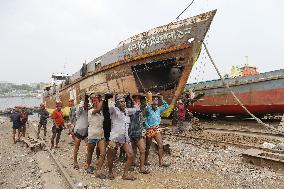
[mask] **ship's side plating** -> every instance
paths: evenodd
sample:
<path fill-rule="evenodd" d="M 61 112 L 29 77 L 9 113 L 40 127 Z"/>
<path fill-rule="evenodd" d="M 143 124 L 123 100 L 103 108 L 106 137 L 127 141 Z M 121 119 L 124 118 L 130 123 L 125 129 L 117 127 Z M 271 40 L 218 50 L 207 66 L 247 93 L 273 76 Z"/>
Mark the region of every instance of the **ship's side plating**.
<path fill-rule="evenodd" d="M 56 99 L 60 99 L 63 103 L 63 106 L 67 107 L 69 99 L 73 99 L 78 102 L 78 94 L 84 91 L 92 91 L 104 93 L 106 92 L 123 93 L 134 93 L 150 91 L 161 93 L 169 103 L 173 103 L 184 89 L 187 80 L 192 67 L 194 63 L 198 58 L 203 40 L 209 28 L 216 11 L 216 10 L 199 15 L 195 17 L 168 24 L 137 35 L 121 42 L 117 48 L 96 59 L 89 63 L 79 71 L 72 75 L 69 80 L 55 91 L 49 92 L 45 95 L 44 100 L 48 108 L 54 108 Z"/>
<path fill-rule="evenodd" d="M 263 73 L 258 75 L 226 79 L 225 81 L 236 95 L 247 108 L 248 110 L 257 115 L 273 114 L 284 113 L 284 69 Z M 215 114 L 220 115 L 248 115 L 243 109 L 237 102 L 233 97 L 228 89 L 223 86 L 221 80 L 216 80 L 214 81 L 209 81 L 201 83 L 191 84 L 187 85 L 187 90 L 195 91 L 196 94 L 203 93 L 205 94 L 202 99 L 195 103 L 189 107 L 190 111 L 202 114 L 209 115 Z"/>

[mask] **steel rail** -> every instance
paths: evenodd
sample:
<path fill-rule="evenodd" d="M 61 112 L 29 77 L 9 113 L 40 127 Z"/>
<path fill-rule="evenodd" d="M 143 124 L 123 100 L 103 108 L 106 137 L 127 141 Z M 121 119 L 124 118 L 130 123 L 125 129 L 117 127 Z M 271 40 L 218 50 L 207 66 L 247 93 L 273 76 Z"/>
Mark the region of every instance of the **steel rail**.
<path fill-rule="evenodd" d="M 185 140 L 189 143 L 190 143 L 187 139 L 191 139 L 204 141 L 208 141 L 212 143 L 219 144 L 223 144 L 227 145 L 234 146 L 241 148 L 248 149 L 256 149 L 265 151 L 270 152 L 275 152 L 284 154 L 284 151 L 282 150 L 275 150 L 267 148 L 265 148 L 258 146 L 251 145 L 239 143 L 235 143 L 226 141 L 222 141 L 210 139 L 205 138 L 201 137 L 191 136 L 181 135 L 169 133 L 162 133 L 167 136 L 168 136 L 181 138 Z M 191 144 L 195 145 L 192 143 L 191 143 Z"/>
<path fill-rule="evenodd" d="M 224 132 L 235 133 L 248 134 L 261 136 L 276 137 L 282 138 L 284 137 L 280 134 L 276 133 L 263 132 L 257 131 L 241 130 L 235 129 L 229 129 L 219 128 L 207 127 L 209 128 L 205 128 L 202 130 L 209 131 L 219 131 Z"/>
<path fill-rule="evenodd" d="M 72 180 L 70 176 L 65 170 L 58 159 L 57 158 L 54 154 L 47 146 L 45 141 L 40 137 L 39 138 L 44 145 L 45 145 L 47 150 L 54 161 L 59 169 L 61 173 L 64 177 L 67 182 L 68 186 L 69 184 L 70 189 L 78 189 L 77 187 Z M 32 127 L 36 133 L 37 133 L 37 129 L 34 127 Z"/>

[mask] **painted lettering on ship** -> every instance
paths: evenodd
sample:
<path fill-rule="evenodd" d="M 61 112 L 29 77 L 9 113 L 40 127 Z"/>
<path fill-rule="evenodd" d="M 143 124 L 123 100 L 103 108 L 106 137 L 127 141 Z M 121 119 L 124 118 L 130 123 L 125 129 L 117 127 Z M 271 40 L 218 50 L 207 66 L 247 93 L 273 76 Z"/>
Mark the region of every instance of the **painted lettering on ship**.
<path fill-rule="evenodd" d="M 182 39 L 185 35 L 190 34 L 191 30 L 191 28 L 186 28 L 182 30 L 174 30 L 170 32 L 165 33 L 160 35 L 155 36 L 151 36 L 151 37 L 145 40 L 140 40 L 130 45 L 129 45 L 128 49 L 130 52 L 136 50 L 143 50 L 143 49 L 151 47 L 151 46 L 166 42 L 167 41 L 179 38 Z"/>

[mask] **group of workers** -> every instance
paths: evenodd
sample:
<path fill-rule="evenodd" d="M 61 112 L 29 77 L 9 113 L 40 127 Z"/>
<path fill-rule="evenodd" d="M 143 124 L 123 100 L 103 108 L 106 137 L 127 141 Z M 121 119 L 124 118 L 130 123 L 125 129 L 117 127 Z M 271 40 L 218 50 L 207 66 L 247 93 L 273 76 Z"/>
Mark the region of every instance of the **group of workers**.
<path fill-rule="evenodd" d="M 148 174 L 149 172 L 145 167 L 145 165 L 149 165 L 148 157 L 152 139 L 155 139 L 159 147 L 159 166 L 169 166 L 163 162 L 162 158 L 163 154 L 163 147 L 161 133 L 159 132 L 160 116 L 161 112 L 167 108 L 168 104 L 161 98 L 162 104 L 161 108 L 158 106 L 159 102 L 159 97 L 154 98 L 151 104 L 146 104 L 145 98 L 140 95 L 127 96 L 119 95 L 105 94 L 104 100 L 101 95 L 92 95 L 89 97 L 82 95 L 79 105 L 75 113 L 71 113 L 70 122 L 70 127 L 74 126 L 70 133 L 74 138 L 75 143 L 74 148 L 74 168 L 78 170 L 79 166 L 77 158 L 80 143 L 83 139 L 87 144 L 87 173 L 93 173 L 94 169 L 91 165 L 93 152 L 96 150 L 97 159 L 96 164 L 96 177 L 103 179 L 107 177 L 101 171 L 106 155 L 109 172 L 109 179 L 114 179 L 113 166 L 113 161 L 119 149 L 120 153 L 124 152 L 126 156 L 126 165 L 125 165 L 122 178 L 126 180 L 135 180 L 135 177 L 129 175 L 129 169 L 133 164 L 138 148 L 140 155 L 140 159 L 139 172 L 143 174 Z M 145 146 L 143 131 L 144 127 L 146 130 L 146 144 Z M 89 101 L 92 103 L 91 108 L 88 108 Z M 70 112 L 74 112 L 72 106 Z M 72 117 L 76 114 L 76 118 Z"/>
<path fill-rule="evenodd" d="M 51 149 L 58 147 L 61 133 L 64 128 L 68 128 L 68 134 L 72 137 L 74 144 L 74 169 L 79 169 L 79 165 L 77 159 L 79 149 L 81 141 L 85 142 L 87 146 L 86 169 L 88 173 L 92 174 L 96 170 L 95 174 L 97 178 L 105 179 L 106 177 L 102 172 L 102 167 L 107 156 L 108 174 L 109 179 L 114 179 L 113 167 L 113 163 L 119 150 L 121 154 L 125 153 L 126 161 L 122 178 L 126 180 L 135 180 L 136 178 L 130 175 L 129 171 L 131 167 L 136 164 L 136 156 L 138 150 L 140 159 L 139 166 L 139 172 L 143 174 L 148 174 L 149 172 L 144 165 L 150 165 L 149 160 L 149 154 L 152 141 L 154 139 L 158 146 L 159 166 L 166 167 L 170 165 L 163 162 L 163 143 L 162 136 L 160 132 L 161 114 L 168 106 L 167 102 L 159 95 L 148 100 L 144 95 L 123 95 L 117 94 L 115 95 L 107 93 L 104 97 L 98 94 L 88 94 L 83 93 L 79 96 L 80 102 L 76 107 L 73 99 L 69 101 L 70 109 L 68 123 L 65 123 L 61 102 L 56 102 L 56 109 L 52 112 L 51 117 L 53 121 L 51 143 Z M 49 115 L 43 103 L 41 104 L 39 114 L 40 118 L 39 120 L 37 137 L 39 137 L 42 126 L 45 133 L 43 139 L 46 139 L 47 128 L 46 128 Z M 15 132 L 17 128 L 22 132 L 23 118 L 21 118 L 19 109 L 17 107 L 12 115 L 13 127 L 13 141 L 15 142 Z M 180 109 L 178 116 L 184 119 L 184 108 L 181 104 L 176 107 Z M 95 168 L 91 166 L 94 150 L 96 154 L 96 159 Z"/>

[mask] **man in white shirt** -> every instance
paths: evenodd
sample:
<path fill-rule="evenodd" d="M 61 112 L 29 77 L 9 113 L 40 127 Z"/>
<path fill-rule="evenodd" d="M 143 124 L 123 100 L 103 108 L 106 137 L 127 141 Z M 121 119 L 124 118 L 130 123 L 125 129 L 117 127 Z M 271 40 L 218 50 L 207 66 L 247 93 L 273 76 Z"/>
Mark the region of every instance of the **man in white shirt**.
<path fill-rule="evenodd" d="M 127 160 L 122 178 L 125 180 L 135 180 L 136 178 L 128 174 L 129 169 L 133 162 L 133 151 L 130 144 L 130 139 L 128 135 L 128 131 L 130 120 L 129 115 L 133 114 L 140 109 L 139 106 L 135 105 L 134 104 L 134 108 L 126 108 L 125 96 L 116 96 L 116 105 L 112 102 L 109 103 L 109 109 L 112 125 L 110 136 L 110 141 L 108 147 L 107 155 L 109 170 L 109 177 L 111 180 L 114 179 L 113 168 L 113 157 L 116 151 L 116 150 L 119 146 L 123 146 L 124 151 L 125 151 L 127 156 Z"/>
<path fill-rule="evenodd" d="M 101 169 L 105 159 L 106 153 L 106 141 L 104 138 L 103 122 L 104 118 L 102 114 L 102 102 L 100 98 L 101 97 L 97 95 L 93 97 L 92 96 L 92 100 L 93 108 L 88 111 L 88 119 L 89 123 L 88 132 L 88 136 L 87 157 L 87 164 L 88 168 L 87 169 L 87 173 L 93 174 L 93 169 L 91 166 L 92 156 L 96 145 L 99 150 L 99 156 L 96 162 L 96 177 L 101 179 L 105 179 L 107 177 L 101 173 Z"/>

